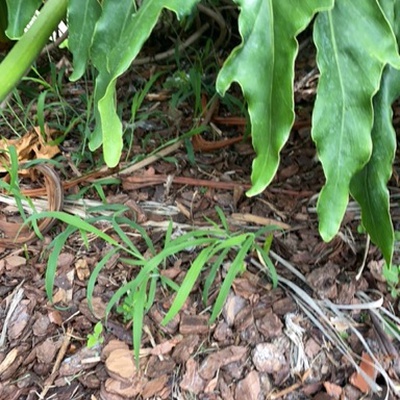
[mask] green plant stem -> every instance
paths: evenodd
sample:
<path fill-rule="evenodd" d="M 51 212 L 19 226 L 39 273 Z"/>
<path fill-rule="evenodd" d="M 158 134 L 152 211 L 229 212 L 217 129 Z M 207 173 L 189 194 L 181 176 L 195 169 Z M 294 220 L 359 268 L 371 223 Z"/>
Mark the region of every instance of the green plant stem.
<path fill-rule="evenodd" d="M 52 33 L 57 27 L 65 15 L 67 10 L 68 0 L 49 0 L 46 1 L 37 18 L 31 27 L 21 38 L 15 45 L 0 65 L 0 73 L 2 84 L 0 88 L 0 101 L 2 101 L 8 94 L 19 82 L 47 42 Z"/>

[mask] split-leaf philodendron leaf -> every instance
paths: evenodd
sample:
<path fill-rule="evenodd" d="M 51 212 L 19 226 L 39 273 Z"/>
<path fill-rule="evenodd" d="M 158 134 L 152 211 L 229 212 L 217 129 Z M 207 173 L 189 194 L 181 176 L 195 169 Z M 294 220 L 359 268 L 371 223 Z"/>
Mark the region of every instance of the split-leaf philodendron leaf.
<path fill-rule="evenodd" d="M 70 81 L 75 81 L 82 77 L 87 67 L 87 62 L 89 58 L 93 35 L 96 23 L 100 16 L 102 9 L 98 0 L 69 0 L 68 9 L 69 34 L 68 41 L 68 46 L 73 55 L 73 61 L 74 69 L 73 73 L 70 77 Z"/>
<path fill-rule="evenodd" d="M 248 104 L 248 108 L 251 124 L 251 134 L 256 157 L 253 163 L 252 180 L 252 188 L 248 191 L 248 195 L 255 195 L 263 191 L 275 176 L 279 163 L 279 153 L 289 137 L 290 131 L 294 121 L 294 99 L 293 92 L 294 70 L 294 63 L 298 48 L 296 36 L 307 27 L 316 12 L 333 7 L 334 0 L 236 0 L 241 10 L 239 18 L 239 29 L 242 39 L 242 43 L 234 49 L 217 77 L 217 89 L 223 95 L 234 80 L 240 85 Z"/>
<path fill-rule="evenodd" d="M 27 25 L 31 20 L 34 14 L 38 7 L 42 4 L 42 0 L 6 0 L 9 18 L 8 25 L 6 32 L 7 36 L 11 39 L 20 39 L 23 34 L 25 29 Z"/>
<path fill-rule="evenodd" d="M 176 13 L 178 19 L 190 13 L 199 0 L 145 0 L 136 13 L 135 4 L 130 0 L 104 0 L 103 5 L 103 12 L 96 26 L 91 53 L 94 64 L 99 73 L 96 80 L 95 93 L 95 103 L 98 107 L 95 111 L 97 125 L 90 142 L 90 148 L 95 149 L 102 144 L 106 163 L 112 167 L 118 163 L 122 152 L 122 125 L 116 111 L 116 79 L 127 70 L 149 36 L 157 22 L 163 7 Z"/>
<path fill-rule="evenodd" d="M 312 136 L 316 144 L 318 153 L 326 178 L 326 182 L 320 194 L 317 208 L 320 222 L 320 233 L 324 240 L 331 240 L 338 231 L 348 203 L 350 180 L 370 160 L 373 144 L 371 133 L 373 122 L 373 113 L 372 98 L 379 89 L 383 68 L 389 63 L 399 68 L 400 62 L 395 37 L 389 24 L 376 1 L 364 0 L 355 2 L 351 0 L 336 0 L 334 9 L 318 14 L 314 27 L 314 41 L 317 48 L 317 60 L 320 76 L 312 121 Z"/>
<path fill-rule="evenodd" d="M 387 265 L 391 265 L 392 255 L 394 244 L 394 231 L 390 213 L 390 198 L 387 183 L 392 173 L 392 165 L 394 160 L 396 148 L 396 134 L 392 124 L 392 118 L 393 114 L 391 105 L 400 95 L 400 72 L 389 65 L 384 70 L 379 90 L 373 99 L 373 109 L 374 115 L 371 136 L 373 148 L 371 158 L 361 171 L 356 174 L 351 180 L 350 189 L 352 195 L 361 206 L 362 214 L 362 223 L 370 235 L 372 241 L 379 246 L 386 261 Z M 389 22 L 394 29 L 398 41 L 400 37 L 400 1 L 394 1 L 381 0 L 381 5 Z"/>

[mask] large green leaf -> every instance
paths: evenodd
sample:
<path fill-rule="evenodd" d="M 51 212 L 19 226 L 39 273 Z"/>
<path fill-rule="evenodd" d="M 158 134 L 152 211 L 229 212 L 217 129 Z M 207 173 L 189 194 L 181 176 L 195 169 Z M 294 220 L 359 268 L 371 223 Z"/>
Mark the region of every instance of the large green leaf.
<path fill-rule="evenodd" d="M 96 26 L 91 54 L 95 66 L 99 72 L 96 82 L 95 93 L 95 102 L 97 106 L 95 112 L 97 125 L 90 142 L 90 149 L 96 149 L 103 143 L 103 150 L 106 163 L 112 167 L 118 163 L 122 149 L 122 125 L 116 111 L 115 92 L 116 79 L 127 70 L 145 42 L 151 33 L 164 7 L 176 13 L 178 18 L 189 13 L 199 0 L 144 0 L 137 13 L 134 4 L 131 0 L 104 0 L 103 5 L 103 12 Z"/>
<path fill-rule="evenodd" d="M 217 90 L 223 95 L 234 81 L 238 82 L 242 89 L 248 104 L 248 109 L 251 121 L 253 146 L 256 152 L 256 157 L 253 163 L 252 180 L 253 187 L 248 191 L 248 195 L 254 195 L 260 193 L 272 180 L 277 170 L 279 163 L 279 154 L 289 135 L 294 119 L 293 81 L 294 77 L 294 63 L 298 48 L 296 37 L 298 33 L 305 29 L 317 11 L 328 9 L 333 6 L 334 0 L 236 0 L 241 9 L 239 20 L 239 29 L 242 39 L 242 43 L 236 47 L 226 61 L 218 76 L 217 83 Z"/>
<path fill-rule="evenodd" d="M 374 121 L 371 135 L 373 146 L 371 158 L 362 170 L 353 177 L 350 187 L 351 193 L 360 205 L 362 212 L 362 221 L 372 240 L 381 250 L 387 264 L 391 265 L 394 242 L 394 231 L 390 214 L 390 198 L 387 183 L 392 173 L 392 165 L 394 160 L 396 147 L 396 134 L 392 124 L 392 110 L 391 105 L 400 95 L 400 71 L 388 66 L 384 70 L 379 91 L 373 99 Z M 400 34 L 400 1 L 386 0 L 381 0 L 380 4 L 391 26 L 395 28 L 398 41 Z"/>
<path fill-rule="evenodd" d="M 378 4 L 373 0 L 336 0 L 333 10 L 319 13 L 314 26 L 314 39 L 317 49 L 317 62 L 320 72 L 320 77 L 312 121 L 312 133 L 325 174 L 326 182 L 319 196 L 318 209 L 321 236 L 326 240 L 331 240 L 338 230 L 348 203 L 350 180 L 368 162 L 372 153 L 372 144 L 371 133 L 373 122 L 372 98 L 379 88 L 382 72 L 385 64 L 390 63 L 399 68 L 400 64 L 395 37 Z"/>
<path fill-rule="evenodd" d="M 15 40 L 20 38 L 22 36 L 27 25 L 31 20 L 35 12 L 40 6 L 42 4 L 42 0 L 6 0 L 7 4 L 8 12 L 8 26 L 6 32 L 8 37 Z"/>
<path fill-rule="evenodd" d="M 394 159 L 396 146 L 396 135 L 392 123 L 392 114 L 391 104 L 400 94 L 400 72 L 387 65 L 384 73 L 380 90 L 373 100 L 374 112 L 374 122 L 371 136 L 373 147 L 371 158 L 364 168 L 353 177 L 350 187 L 352 195 L 361 206 L 362 214 L 362 221 L 373 242 L 379 246 L 388 265 L 391 263 L 394 241 L 394 232 L 390 214 L 389 193 L 386 185 L 392 173 L 392 164 Z"/>
<path fill-rule="evenodd" d="M 74 67 L 73 73 L 70 77 L 70 81 L 76 81 L 84 74 L 89 56 L 89 50 L 92 43 L 93 36 L 95 25 L 101 14 L 102 8 L 98 0 L 69 0 L 68 9 L 68 15 L 69 35 L 68 42 L 69 48 L 73 55 Z"/>

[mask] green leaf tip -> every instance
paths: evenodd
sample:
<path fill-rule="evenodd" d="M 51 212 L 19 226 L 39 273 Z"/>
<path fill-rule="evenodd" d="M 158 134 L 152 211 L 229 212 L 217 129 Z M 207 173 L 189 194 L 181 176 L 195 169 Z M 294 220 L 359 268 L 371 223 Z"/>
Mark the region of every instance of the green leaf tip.
<path fill-rule="evenodd" d="M 289 137 L 290 131 L 294 121 L 294 101 L 293 97 L 294 63 L 298 48 L 296 36 L 307 27 L 316 12 L 333 7 L 333 0 L 308 0 L 300 3 L 296 1 L 268 0 L 242 0 L 236 2 L 241 8 L 239 20 L 239 31 L 242 38 L 242 43 L 234 49 L 224 64 L 217 78 L 217 90 L 222 96 L 233 82 L 237 82 L 240 86 L 247 101 L 252 130 L 252 138 L 256 156 L 253 162 L 252 187 L 247 193 L 248 197 L 259 194 L 270 184 L 278 169 L 280 158 L 279 153 Z"/>
<path fill-rule="evenodd" d="M 183 2 L 179 0 L 145 0 L 137 11 L 135 2 L 129 0 L 120 0 L 119 2 L 103 1 L 103 11 L 97 22 L 94 31 L 91 53 L 94 65 L 99 72 L 95 86 L 95 106 L 96 128 L 90 140 L 89 147 L 93 150 L 103 145 L 103 151 L 106 163 L 110 167 L 116 166 L 120 159 L 123 145 L 122 134 L 123 136 L 122 124 L 117 113 L 115 100 L 116 94 L 115 86 L 117 78 L 127 70 L 150 35 L 159 18 L 164 7 L 172 11 L 180 18 L 190 13 L 199 0 L 187 0 Z"/>

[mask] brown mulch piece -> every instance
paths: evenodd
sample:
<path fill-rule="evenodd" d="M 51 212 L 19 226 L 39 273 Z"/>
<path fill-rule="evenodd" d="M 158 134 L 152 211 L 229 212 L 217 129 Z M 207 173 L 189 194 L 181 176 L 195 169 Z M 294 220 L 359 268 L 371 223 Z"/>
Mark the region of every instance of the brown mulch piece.
<path fill-rule="evenodd" d="M 104 340 L 89 349 L 85 344 L 97 321 L 104 319 L 107 302 L 119 287 L 134 277 L 138 271 L 116 257 L 111 259 L 98 276 L 91 309 L 86 298 L 87 280 L 97 263 L 111 250 L 98 239 L 90 238 L 88 247 L 77 234 L 70 237 L 58 260 L 54 292 L 54 304 L 49 303 L 45 293 L 45 275 L 48 252 L 46 244 L 63 228 L 59 225 L 51 231 L 46 230 L 44 241 L 36 240 L 20 250 L 4 248 L 0 262 L 0 399 L 100 399 L 104 400 L 143 399 L 282 399 L 293 400 L 360 399 L 368 391 L 352 365 L 305 314 L 287 287 L 274 288 L 263 273 L 247 260 L 246 271 L 235 279 L 221 314 L 214 324 L 208 324 L 211 307 L 229 265 L 222 266 L 210 291 L 210 301 L 205 307 L 201 299 L 202 281 L 195 286 L 180 313 L 164 327 L 162 321 L 174 298 L 173 293 L 160 286 L 153 303 L 143 321 L 143 332 L 139 361 L 134 358 L 132 339 L 132 321 L 126 321 L 113 309 L 105 324 Z M 357 222 L 352 214 L 347 214 L 340 233 L 331 243 L 323 243 L 318 234 L 316 215 L 309 210 L 323 183 L 323 173 L 315 158 L 315 150 L 309 136 L 310 107 L 315 91 L 315 79 L 301 80 L 315 65 L 306 57 L 298 62 L 298 81 L 303 83 L 296 93 L 300 122 L 282 153 L 281 166 L 271 187 L 255 198 L 247 198 L 244 193 L 249 184 L 253 154 L 249 143 L 241 142 L 213 153 L 195 153 L 196 164 L 191 163 L 185 148 L 177 146 L 171 155 L 180 162 L 174 163 L 162 158 L 154 160 L 135 173 L 120 176 L 121 183 L 105 190 L 110 203 L 123 203 L 130 208 L 130 216 L 146 228 L 157 248 L 163 247 L 163 232 L 158 228 L 167 226 L 171 219 L 182 226 L 205 226 L 205 216 L 217 221 L 216 205 L 223 210 L 232 229 L 257 229 L 267 224 L 279 225 L 284 230 L 274 232 L 272 250 L 297 268 L 307 278 L 304 283 L 277 262 L 277 274 L 292 281 L 315 299 L 330 300 L 337 304 L 356 304 L 358 290 L 378 289 L 387 304 L 393 303 L 393 309 L 398 315 L 398 308 L 381 279 L 378 251 L 371 246 L 363 278 L 357 281 L 355 277 L 363 258 L 365 242 L 357 232 Z M 377 340 L 376 323 L 368 315 L 352 310 L 357 326 L 394 381 L 399 382 L 396 354 L 383 356 Z M 195 254 L 184 252 L 176 259 L 170 258 L 159 272 L 180 285 Z M 354 353 L 367 363 L 360 340 L 342 320 L 334 320 L 336 325 Z M 296 364 L 296 355 L 301 347 L 290 333 L 290 326 L 297 326 L 302 335 L 300 341 L 307 363 L 299 368 Z M 83 180 L 71 178 L 66 194 L 74 193 Z M 131 236 L 141 253 L 148 255 L 148 250 L 140 237 Z M 176 134 L 160 126 L 159 134 L 165 141 Z M 137 127 L 137 143 L 148 135 L 146 128 Z M 140 154 L 143 150 L 135 144 L 132 151 Z M 149 120 L 153 129 L 159 122 Z M 371 377 L 375 379 L 376 371 L 372 370 Z"/>

